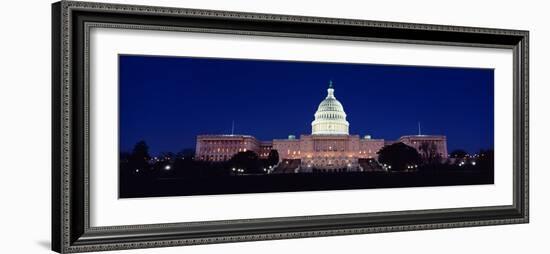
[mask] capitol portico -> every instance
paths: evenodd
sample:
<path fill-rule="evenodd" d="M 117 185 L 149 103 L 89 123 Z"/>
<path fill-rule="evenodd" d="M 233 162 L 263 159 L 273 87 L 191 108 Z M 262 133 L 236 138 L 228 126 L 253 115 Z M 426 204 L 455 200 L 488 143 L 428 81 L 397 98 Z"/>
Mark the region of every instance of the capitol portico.
<path fill-rule="evenodd" d="M 254 137 L 246 135 L 201 135 L 197 136 L 196 155 L 197 160 L 216 161 L 227 161 L 235 154 L 244 151 L 254 151 L 262 158 L 266 158 L 270 150 L 277 150 L 279 157 L 280 163 L 284 163 L 286 168 L 290 168 L 295 172 L 310 172 L 314 170 L 331 171 L 368 171 L 371 164 L 375 163 L 378 156 L 377 152 L 386 145 L 396 142 L 402 142 L 419 150 L 421 143 L 429 143 L 438 150 L 434 151 L 442 158 L 447 158 L 446 137 L 437 135 L 410 135 L 401 137 L 398 141 L 386 141 L 382 139 L 373 139 L 368 135 L 363 137 L 349 134 L 349 123 L 343 105 L 336 99 L 333 85 L 331 81 L 327 90 L 327 96 L 320 103 L 314 115 L 314 119 L 311 123 L 312 130 L 310 135 L 301 135 L 297 138 L 291 135 L 285 139 L 275 139 L 271 142 L 258 141 Z"/>

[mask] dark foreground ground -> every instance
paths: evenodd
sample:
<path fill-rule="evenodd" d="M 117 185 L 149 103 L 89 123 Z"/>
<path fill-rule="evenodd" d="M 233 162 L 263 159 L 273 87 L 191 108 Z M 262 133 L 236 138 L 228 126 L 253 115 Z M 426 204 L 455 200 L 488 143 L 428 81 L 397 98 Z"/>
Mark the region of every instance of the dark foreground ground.
<path fill-rule="evenodd" d="M 487 184 L 493 184 L 493 175 L 482 171 L 438 171 L 416 172 L 393 172 L 389 173 L 381 172 L 315 173 L 281 174 L 205 177 L 157 178 L 137 178 L 120 180 L 119 198 L 125 198 L 176 196 L 201 195 L 228 194 L 251 193 L 284 192 L 326 190 L 338 190 L 384 188 L 444 186 Z"/>

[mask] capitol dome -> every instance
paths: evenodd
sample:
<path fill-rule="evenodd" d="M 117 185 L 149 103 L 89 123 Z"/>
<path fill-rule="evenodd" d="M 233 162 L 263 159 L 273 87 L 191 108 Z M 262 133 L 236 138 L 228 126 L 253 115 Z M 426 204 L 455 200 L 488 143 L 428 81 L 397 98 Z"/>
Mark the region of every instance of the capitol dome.
<path fill-rule="evenodd" d="M 312 135 L 349 135 L 349 124 L 346 119 L 346 114 L 341 103 L 334 97 L 334 89 L 331 80 L 329 83 L 329 87 L 327 90 L 327 96 L 319 105 L 317 110 L 315 114 L 315 120 L 311 123 L 312 127 Z"/>

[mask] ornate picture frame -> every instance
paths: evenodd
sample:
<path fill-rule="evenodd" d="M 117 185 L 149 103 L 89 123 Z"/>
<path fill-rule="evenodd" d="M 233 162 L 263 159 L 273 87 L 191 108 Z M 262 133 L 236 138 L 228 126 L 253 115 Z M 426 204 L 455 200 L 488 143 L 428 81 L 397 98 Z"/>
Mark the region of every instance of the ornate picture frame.
<path fill-rule="evenodd" d="M 529 31 L 512 30 L 342 19 L 234 12 L 113 4 L 62 1 L 52 4 L 52 208 L 52 249 L 57 252 L 66 253 L 233 242 L 402 231 L 524 223 L 529 222 L 529 99 L 528 94 L 529 72 Z M 89 75 L 89 30 L 94 27 L 183 32 L 187 31 L 213 33 L 306 38 L 448 46 L 462 46 L 478 48 L 499 48 L 513 50 L 513 204 L 500 206 L 465 207 L 445 209 L 414 210 L 248 219 L 94 227 L 90 225 L 90 161 L 89 129 L 90 125 Z"/>

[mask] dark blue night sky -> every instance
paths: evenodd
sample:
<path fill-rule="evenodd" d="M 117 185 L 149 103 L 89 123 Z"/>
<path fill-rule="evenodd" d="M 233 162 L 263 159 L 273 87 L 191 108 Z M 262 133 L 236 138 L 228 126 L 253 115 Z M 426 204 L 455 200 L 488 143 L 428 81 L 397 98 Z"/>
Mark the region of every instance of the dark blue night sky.
<path fill-rule="evenodd" d="M 421 122 L 422 134 L 441 134 L 447 136 L 449 152 L 459 148 L 472 152 L 493 147 L 494 137 L 494 78 L 493 69 L 454 68 L 332 63 L 176 57 L 158 57 L 121 55 L 119 59 L 120 111 L 120 151 L 131 151 L 134 144 L 140 140 L 146 140 L 153 155 L 162 152 L 177 152 L 186 148 L 194 148 L 196 134 L 229 134 L 233 120 L 235 124 L 235 134 L 250 134 L 261 140 L 271 140 L 275 138 L 285 138 L 290 135 L 311 134 L 311 122 L 318 105 L 325 97 L 329 80 L 333 80 L 336 98 L 343 104 L 350 124 L 350 134 L 370 135 L 374 138 L 394 140 L 404 135 L 418 134 L 417 122 Z"/>

